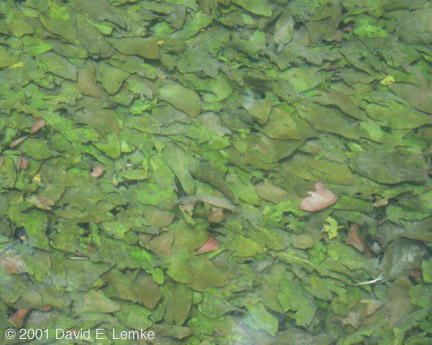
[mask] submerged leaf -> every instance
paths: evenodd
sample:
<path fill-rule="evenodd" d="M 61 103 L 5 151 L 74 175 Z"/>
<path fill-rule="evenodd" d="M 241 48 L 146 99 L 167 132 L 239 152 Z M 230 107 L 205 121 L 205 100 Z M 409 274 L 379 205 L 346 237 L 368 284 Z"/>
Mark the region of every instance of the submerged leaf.
<path fill-rule="evenodd" d="M 424 85 L 419 87 L 411 84 L 399 83 L 396 83 L 389 85 L 389 88 L 400 97 L 404 99 L 412 106 L 417 109 L 426 113 L 432 113 L 432 89 Z"/>
<path fill-rule="evenodd" d="M 136 37 L 132 38 L 124 38 L 118 39 L 109 39 L 109 42 L 119 51 L 124 54 L 129 55 L 138 55 L 146 59 L 159 59 L 159 46 L 154 38 L 140 38 Z"/>
<path fill-rule="evenodd" d="M 331 191 L 327 190 L 321 182 L 318 182 L 314 184 L 316 191 L 309 191 L 310 196 L 307 196 L 303 198 L 300 204 L 300 209 L 311 212 L 315 212 L 326 208 L 336 203 L 337 199 L 335 195 Z"/>
<path fill-rule="evenodd" d="M 191 90 L 184 87 L 178 84 L 171 83 L 164 86 L 160 89 L 160 98 L 173 106 L 178 109 L 183 111 L 187 114 L 192 117 L 197 117 L 201 110 L 201 103 L 200 99 L 196 93 Z"/>
<path fill-rule="evenodd" d="M 414 155 L 406 150 L 399 149 L 384 152 L 376 151 L 367 151 L 355 152 L 353 155 L 353 160 L 351 167 L 359 174 L 379 183 L 390 184 L 395 184 L 406 181 L 421 182 L 427 179 L 427 162 L 420 157 Z"/>
<path fill-rule="evenodd" d="M 14 250 L 9 250 L 7 251 L 6 251 L 0 255 L 0 267 L 4 267 L 8 273 L 13 274 L 22 274 L 26 266 L 25 260 L 23 258 L 20 254 Z"/>
<path fill-rule="evenodd" d="M 212 236 L 210 236 L 206 243 L 201 247 L 197 250 L 197 253 L 204 253 L 219 250 L 220 246 L 218 241 Z"/>
<path fill-rule="evenodd" d="M 8 319 L 12 322 L 19 328 L 20 328 L 23 326 L 25 317 L 30 310 L 31 309 L 19 309 Z"/>
<path fill-rule="evenodd" d="M 30 134 L 33 134 L 40 130 L 41 128 L 45 126 L 46 122 L 47 121 L 41 118 L 37 118 L 39 119 L 36 119 L 36 123 L 32 126 L 30 130 Z"/>

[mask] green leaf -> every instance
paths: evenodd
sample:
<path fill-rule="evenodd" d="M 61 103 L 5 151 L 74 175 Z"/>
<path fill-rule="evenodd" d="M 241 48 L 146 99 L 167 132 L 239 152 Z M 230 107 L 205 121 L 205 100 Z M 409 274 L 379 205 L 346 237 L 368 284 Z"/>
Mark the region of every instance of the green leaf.
<path fill-rule="evenodd" d="M 279 327 L 279 323 L 277 318 L 266 310 L 266 308 L 263 304 L 259 303 L 257 304 L 250 304 L 246 305 L 247 310 L 248 310 L 257 326 L 261 329 L 265 330 L 269 334 L 273 336 L 277 333 Z"/>
<path fill-rule="evenodd" d="M 338 234 L 338 230 L 344 228 L 341 226 L 339 226 L 336 220 L 330 217 L 329 216 L 326 220 L 326 223 L 328 224 L 325 224 L 322 230 L 323 232 L 327 232 L 328 234 L 329 239 L 332 239 L 337 238 Z"/>
<path fill-rule="evenodd" d="M 117 311 L 114 315 L 124 324 L 130 329 L 134 329 L 139 331 L 144 330 L 149 328 L 153 323 L 150 319 L 151 317 L 151 311 L 144 307 L 139 305 L 126 302 L 121 302 L 121 310 Z"/>
<path fill-rule="evenodd" d="M 38 61 L 43 64 L 47 70 L 56 75 L 69 80 L 76 81 L 77 79 L 77 70 L 76 66 L 63 57 L 57 54 L 52 52 L 48 52 L 38 56 Z"/>
<path fill-rule="evenodd" d="M 99 66 L 99 71 L 101 75 L 101 81 L 104 88 L 111 96 L 117 93 L 121 87 L 123 83 L 128 77 L 129 73 L 125 72 L 106 63 L 101 63 Z"/>
<path fill-rule="evenodd" d="M 189 264 L 189 254 L 185 253 L 177 253 L 179 254 L 174 254 L 170 257 L 171 263 L 168 268 L 167 275 L 173 280 L 183 284 L 187 284 L 192 282 L 192 273 Z"/>
<path fill-rule="evenodd" d="M 95 313 L 112 313 L 118 311 L 122 309 L 122 305 L 106 297 L 101 290 L 92 290 L 82 295 L 78 295 L 74 303 L 73 308 L 73 312 L 78 314 Z"/>
<path fill-rule="evenodd" d="M 422 263 L 422 268 L 423 278 L 424 282 L 428 283 L 432 283 L 432 258 L 428 259 L 430 260 L 423 260 Z"/>
<path fill-rule="evenodd" d="M 103 152 L 109 157 L 113 159 L 117 159 L 120 158 L 121 153 L 120 144 L 118 136 L 114 133 L 109 133 L 104 141 L 100 141 L 96 142 L 93 143 L 96 148 Z"/>
<path fill-rule="evenodd" d="M 164 86 L 160 89 L 160 98 L 173 106 L 178 109 L 183 111 L 187 114 L 192 117 L 197 117 L 201 110 L 201 103 L 200 99 L 196 93 L 191 90 L 184 87 L 178 84 L 171 83 Z"/>
<path fill-rule="evenodd" d="M 272 15 L 272 6 L 265 0 L 258 0 L 251 2 L 247 0 L 233 0 L 233 4 L 234 3 L 244 8 L 245 10 L 257 15 L 259 15 L 269 17 Z"/>
<path fill-rule="evenodd" d="M 383 151 L 369 151 L 353 152 L 352 156 L 353 160 L 351 167 L 359 174 L 379 183 L 390 184 L 396 184 L 405 181 L 409 181 L 422 182 L 427 178 L 426 165 L 426 161 L 417 158 L 412 154 L 406 150 L 398 149 L 397 150 Z"/>
<path fill-rule="evenodd" d="M 170 37 L 177 40 L 184 41 L 192 37 L 198 33 L 202 29 L 208 26 L 212 21 L 213 17 L 204 13 L 200 11 L 200 12 L 196 13 L 193 17 L 189 17 L 187 21 L 182 30 L 175 33 Z"/>
<path fill-rule="evenodd" d="M 164 298 L 164 302 L 166 305 L 167 310 L 164 319 L 168 324 L 181 326 L 187 319 L 191 308 L 192 300 L 192 290 L 185 285 L 177 284 L 168 284 L 165 288 Z"/>
<path fill-rule="evenodd" d="M 324 107 L 314 104 L 307 104 L 309 105 L 297 107 L 297 110 L 301 117 L 310 123 L 314 128 L 325 132 L 337 134 L 349 139 L 358 140 L 360 136 L 358 130 L 353 126 L 352 122 L 345 119 L 342 113 L 337 109 Z"/>
<path fill-rule="evenodd" d="M 287 314 L 295 319 L 298 326 L 305 326 L 309 325 L 312 321 L 317 310 L 315 306 L 313 301 L 313 297 L 306 292 L 303 287 L 298 280 L 292 280 L 284 279 L 281 284 L 279 289 L 278 296 L 279 301 L 283 309 Z M 295 312 L 292 315 L 291 312 Z"/>
<path fill-rule="evenodd" d="M 256 255 L 265 253 L 265 249 L 258 243 L 255 241 L 245 237 L 241 235 L 237 235 L 232 241 L 230 245 L 231 249 L 235 251 L 235 255 L 239 257 L 251 257 Z"/>
<path fill-rule="evenodd" d="M 8 212 L 8 217 L 12 223 L 13 223 L 18 227 L 23 227 L 26 231 L 28 238 L 29 244 L 37 248 L 45 250 L 50 250 L 47 239 L 45 230 L 48 222 L 48 218 L 46 214 L 42 211 L 37 210 L 33 209 L 28 209 L 29 207 L 27 203 L 21 203 L 18 205 L 10 205 Z"/>

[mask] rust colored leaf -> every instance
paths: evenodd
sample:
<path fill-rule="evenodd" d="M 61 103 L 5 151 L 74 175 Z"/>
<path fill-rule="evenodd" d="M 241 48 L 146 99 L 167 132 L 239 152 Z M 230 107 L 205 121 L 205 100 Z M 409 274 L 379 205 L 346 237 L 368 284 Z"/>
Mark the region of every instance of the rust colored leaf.
<path fill-rule="evenodd" d="M 36 118 L 36 123 L 32 126 L 30 130 L 30 134 L 33 134 L 40 130 L 41 128 L 45 126 L 46 122 L 44 119 L 40 118 L 38 118 L 37 120 Z"/>
<path fill-rule="evenodd" d="M 29 309 L 19 309 L 8 319 L 11 321 L 19 328 L 21 328 L 23 325 L 26 314 L 31 310 Z"/>
<path fill-rule="evenodd" d="M 46 312 L 47 311 L 51 311 L 52 309 L 52 305 L 48 305 L 50 304 L 46 305 L 45 305 L 42 310 Z"/>
<path fill-rule="evenodd" d="M 318 182 L 314 184 L 316 191 L 310 191 L 308 192 L 310 195 L 303 198 L 300 204 L 300 209 L 311 212 L 315 212 L 326 208 L 336 203 L 337 199 L 335 195 L 331 191 L 327 190 L 321 182 Z"/>
<path fill-rule="evenodd" d="M 36 196 L 36 198 L 39 203 L 41 207 L 49 210 L 51 209 L 50 206 L 53 206 L 55 203 L 51 200 L 45 197 L 41 196 Z"/>
<path fill-rule="evenodd" d="M 7 250 L 7 251 L 3 253 L 0 257 L 0 267 L 4 267 L 7 272 L 11 274 L 22 274 L 26 266 L 26 264 L 20 253 L 14 250 Z"/>
<path fill-rule="evenodd" d="M 349 230 L 347 238 L 346 243 L 352 246 L 360 252 L 364 253 L 365 249 L 365 246 L 364 241 L 360 238 L 358 225 L 357 224 L 353 224 Z"/>
<path fill-rule="evenodd" d="M 93 253 L 97 252 L 98 251 L 94 248 L 90 246 L 87 246 L 87 250 L 88 250 Z"/>
<path fill-rule="evenodd" d="M 16 139 L 9 144 L 9 147 L 12 148 L 13 148 L 21 144 L 24 140 L 28 138 L 28 134 L 27 136 L 19 137 L 21 138 Z"/>
<path fill-rule="evenodd" d="M 27 170 L 29 168 L 29 164 L 27 160 L 23 157 L 20 157 L 16 165 L 16 168 L 19 170 Z"/>
<path fill-rule="evenodd" d="M 101 176 L 105 170 L 105 168 L 101 166 L 96 166 L 95 168 L 94 166 L 92 173 L 90 175 L 91 177 L 96 178 Z"/>
<path fill-rule="evenodd" d="M 219 250 L 220 248 L 219 242 L 212 236 L 210 236 L 206 243 L 197 250 L 197 253 L 204 253 Z"/>

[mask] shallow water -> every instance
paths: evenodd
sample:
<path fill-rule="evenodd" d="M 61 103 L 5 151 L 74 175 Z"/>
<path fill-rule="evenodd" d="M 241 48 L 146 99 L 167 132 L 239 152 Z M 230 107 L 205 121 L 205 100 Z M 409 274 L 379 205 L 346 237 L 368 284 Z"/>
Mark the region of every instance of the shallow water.
<path fill-rule="evenodd" d="M 13 1 L 0 2 L 0 335 L 3 344 L 101 344 L 275 345 L 430 344 L 432 296 L 431 222 L 432 194 L 429 174 L 432 132 L 431 47 L 431 1 L 418 0 L 407 2 L 302 1 L 188 0 L 154 1 L 121 0 Z"/>

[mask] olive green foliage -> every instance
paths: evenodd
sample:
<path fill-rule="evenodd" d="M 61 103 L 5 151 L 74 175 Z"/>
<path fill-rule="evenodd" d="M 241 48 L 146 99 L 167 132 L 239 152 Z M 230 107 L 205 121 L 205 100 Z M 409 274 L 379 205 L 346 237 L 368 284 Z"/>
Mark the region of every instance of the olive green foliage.
<path fill-rule="evenodd" d="M 432 11 L 429 0 L 369 0 L 176 0 L 158 1 L 136 0 L 0 0 L 0 344 L 14 344 L 20 341 L 3 339 L 6 328 L 47 329 L 50 339 L 41 343 L 72 344 L 72 340 L 55 340 L 55 328 L 67 331 L 91 330 L 94 344 L 143 344 L 137 339 L 111 339 L 111 331 L 155 331 L 154 344 L 220 345 L 373 344 L 432 344 L 432 271 L 432 194 L 430 174 L 432 139 Z M 317 181 L 338 198 L 334 205 L 306 212 L 301 198 L 314 197 Z M 95 340 L 95 329 L 107 329 L 108 339 Z"/>

